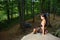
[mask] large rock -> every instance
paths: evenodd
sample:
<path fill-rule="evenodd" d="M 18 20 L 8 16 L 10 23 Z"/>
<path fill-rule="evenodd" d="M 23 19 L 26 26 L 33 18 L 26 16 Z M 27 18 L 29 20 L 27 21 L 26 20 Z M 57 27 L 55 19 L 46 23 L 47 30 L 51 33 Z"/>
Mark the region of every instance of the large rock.
<path fill-rule="evenodd" d="M 31 33 L 27 35 L 22 38 L 21 40 L 60 40 L 60 38 L 56 37 L 49 33 L 43 36 L 43 35 L 39 33 L 35 34 Z"/>

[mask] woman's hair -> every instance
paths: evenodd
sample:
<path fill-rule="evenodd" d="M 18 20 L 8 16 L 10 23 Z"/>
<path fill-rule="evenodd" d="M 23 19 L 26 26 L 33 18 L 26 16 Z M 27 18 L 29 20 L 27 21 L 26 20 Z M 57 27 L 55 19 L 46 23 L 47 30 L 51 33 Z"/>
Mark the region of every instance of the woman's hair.
<path fill-rule="evenodd" d="M 46 21 L 47 19 L 47 18 L 46 14 L 41 14 L 41 16 L 45 18 Z"/>

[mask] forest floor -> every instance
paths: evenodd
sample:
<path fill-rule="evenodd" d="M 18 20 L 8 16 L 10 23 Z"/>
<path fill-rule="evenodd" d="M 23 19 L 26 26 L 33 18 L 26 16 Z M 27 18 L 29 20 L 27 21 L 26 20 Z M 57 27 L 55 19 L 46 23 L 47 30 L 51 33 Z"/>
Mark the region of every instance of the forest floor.
<path fill-rule="evenodd" d="M 0 32 L 0 40 L 20 40 L 25 34 L 20 34 L 19 30 L 20 31 L 19 28 L 20 28 L 19 24 L 14 25 L 12 28 L 6 31 L 2 31 L 2 32 Z M 51 24 L 53 26 L 53 28 L 57 28 L 57 26 L 59 26 L 60 25 L 60 16 L 57 16 L 55 17 L 55 20 L 53 20 L 53 15 L 51 15 L 50 20 L 51 21 Z M 35 23 L 36 23 L 36 25 L 40 25 L 40 19 L 39 19 L 40 18 L 39 16 L 36 16 L 36 20 Z M 32 24 L 32 19 L 29 19 L 28 21 L 25 22 L 28 22 Z M 32 29 L 28 29 L 29 31 L 26 31 L 30 33 L 32 32 Z M 51 30 L 51 29 L 48 29 Z M 56 27 L 55 27 L 56 26 Z M 59 28 L 59 27 L 58 27 Z M 18 39 L 19 38 L 19 39 Z"/>

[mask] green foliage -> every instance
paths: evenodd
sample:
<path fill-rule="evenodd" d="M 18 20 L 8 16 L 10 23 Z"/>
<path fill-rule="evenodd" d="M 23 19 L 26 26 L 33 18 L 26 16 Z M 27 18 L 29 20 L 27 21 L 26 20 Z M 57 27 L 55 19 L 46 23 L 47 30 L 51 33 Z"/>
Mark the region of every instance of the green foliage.
<path fill-rule="evenodd" d="M 54 36 L 60 37 L 60 29 L 59 29 L 57 30 L 56 31 L 54 35 L 56 35 Z"/>
<path fill-rule="evenodd" d="M 9 1 L 9 9 L 12 10 L 11 12 L 13 12 L 13 15 L 18 14 L 17 1 L 16 0 L 11 0 Z M 60 15 L 60 5 L 59 4 L 60 4 L 58 0 L 50 0 L 50 3 L 51 3 L 50 9 L 51 8 L 51 11 L 53 11 L 53 7 L 55 5 L 55 8 L 57 8 L 56 12 L 57 11 L 57 15 Z M 5 0 L 2 0 L 0 1 L 0 11 L 5 11 L 5 13 L 2 12 L 0 12 L 0 20 L 4 15 L 8 15 L 6 14 L 6 1 Z M 34 10 L 35 10 L 35 13 L 40 13 L 40 7 L 41 7 L 41 0 L 38 0 L 39 2 L 36 2 L 34 3 Z M 30 11 L 31 12 L 31 3 L 32 1 L 31 0 L 25 0 L 25 3 L 27 3 L 25 4 L 27 6 L 28 11 Z M 49 3 L 49 1 L 47 0 L 45 1 L 44 6 L 46 10 L 48 9 L 48 3 Z M 1 13 L 3 16 L 1 16 Z M 6 18 L 4 18 L 6 20 Z M 3 15 L 3 14 L 5 14 Z M 16 17 L 17 17 L 17 16 Z"/>
<path fill-rule="evenodd" d="M 17 5 L 18 7 L 17 0 L 10 0 L 8 4 L 9 5 L 9 9 L 10 13 L 9 11 L 10 14 L 9 15 L 11 20 L 11 13 L 13 15 L 13 19 L 15 19 L 19 17 L 18 10 L 18 9 Z M 5 11 L 7 11 L 7 8 L 6 3 L 7 5 L 6 0 L 0 0 L 0 22 L 4 21 L 3 22 L 5 21 L 3 20 L 9 20 L 7 18 L 7 14 L 9 14 Z M 32 18 L 32 9 L 31 11 L 32 7 L 32 1 L 30 0 L 25 0 L 25 20 L 30 19 L 28 18 Z M 55 14 L 60 15 L 60 4 L 59 0 L 50 0 L 50 11 L 53 12 L 55 11 L 53 9 L 57 10 L 56 11 L 57 13 Z M 35 2 L 34 5 L 34 11 L 35 15 L 40 13 L 41 11 L 41 0 L 37 0 L 40 2 Z M 48 11 L 48 8 L 49 4 L 48 6 L 49 0 L 45 0 L 44 5 L 44 9 Z M 1 24 L 7 25 L 9 24 L 5 24 L 3 23 Z M 57 9 L 55 9 L 55 8 L 56 8 Z M 27 18 L 27 16 L 28 16 L 28 17 Z M 6 27 L 6 26 L 5 25 L 5 27 Z"/>

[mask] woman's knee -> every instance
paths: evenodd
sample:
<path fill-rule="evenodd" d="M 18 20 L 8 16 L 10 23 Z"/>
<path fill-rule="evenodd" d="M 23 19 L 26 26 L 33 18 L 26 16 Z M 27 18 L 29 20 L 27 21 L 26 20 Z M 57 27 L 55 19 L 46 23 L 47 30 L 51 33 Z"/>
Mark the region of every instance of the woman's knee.
<path fill-rule="evenodd" d="M 35 31 L 36 31 L 36 28 L 32 29 Z"/>

